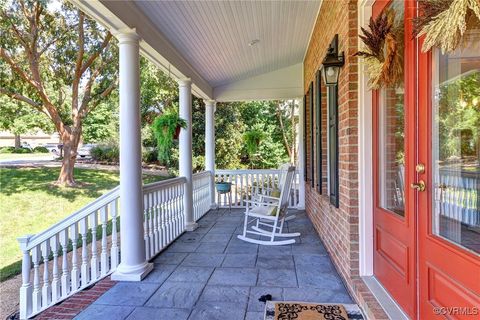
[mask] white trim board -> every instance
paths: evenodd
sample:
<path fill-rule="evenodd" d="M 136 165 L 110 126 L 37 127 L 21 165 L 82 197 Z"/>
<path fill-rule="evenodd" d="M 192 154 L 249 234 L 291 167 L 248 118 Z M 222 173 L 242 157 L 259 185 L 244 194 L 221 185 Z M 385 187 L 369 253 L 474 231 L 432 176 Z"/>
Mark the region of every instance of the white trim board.
<path fill-rule="evenodd" d="M 407 316 L 398 305 L 392 298 L 385 289 L 378 281 L 373 275 L 368 277 L 362 277 L 364 282 L 370 290 L 377 300 L 383 309 L 390 319 L 397 320 L 410 320 Z"/>
<path fill-rule="evenodd" d="M 373 232 L 373 153 L 372 111 L 372 94 L 367 85 L 368 79 L 365 71 L 365 65 L 360 58 L 358 64 L 359 71 L 358 92 L 358 138 L 359 160 L 358 164 L 359 176 L 359 246 L 359 270 L 360 276 L 373 276 L 373 243 L 374 239 Z M 375 0 L 363 0 L 358 2 L 358 30 L 361 31 L 360 27 L 366 27 L 372 14 L 372 6 Z M 358 38 L 358 45 L 360 49 L 362 45 L 360 38 Z"/>

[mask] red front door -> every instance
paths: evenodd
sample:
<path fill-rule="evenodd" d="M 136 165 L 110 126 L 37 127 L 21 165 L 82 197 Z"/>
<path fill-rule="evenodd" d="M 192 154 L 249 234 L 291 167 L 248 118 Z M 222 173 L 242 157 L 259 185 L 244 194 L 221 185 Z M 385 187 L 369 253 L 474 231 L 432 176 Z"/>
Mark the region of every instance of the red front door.
<path fill-rule="evenodd" d="M 419 63 L 418 120 L 418 162 L 425 165 L 425 171 L 418 174 L 417 180 L 426 182 L 425 192 L 418 191 L 419 271 L 419 319 L 480 319 L 480 30 L 474 30 L 464 35 L 464 47 L 451 54 L 442 54 L 437 48 L 427 54 L 419 53 Z"/>
<path fill-rule="evenodd" d="M 413 1 L 395 0 L 389 1 L 377 0 L 373 7 L 373 17 L 377 16 L 385 10 L 393 10 L 395 14 L 395 28 L 404 28 L 404 49 L 403 55 L 404 63 L 404 80 L 394 85 L 373 91 L 373 118 L 374 184 L 374 274 L 394 299 L 410 317 L 414 318 L 416 302 L 416 270 L 415 259 L 416 255 L 415 238 L 416 216 L 414 199 L 415 193 L 407 186 L 414 180 L 415 156 L 414 142 L 415 137 L 414 126 L 408 125 L 414 121 L 415 105 L 415 43 L 411 36 L 411 19 L 415 11 Z"/>

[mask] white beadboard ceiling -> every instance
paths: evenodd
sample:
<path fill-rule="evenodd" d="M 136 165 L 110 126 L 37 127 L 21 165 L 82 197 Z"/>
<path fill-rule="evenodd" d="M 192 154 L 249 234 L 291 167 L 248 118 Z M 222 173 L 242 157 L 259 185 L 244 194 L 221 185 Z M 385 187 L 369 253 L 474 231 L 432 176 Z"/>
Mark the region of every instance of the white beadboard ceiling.
<path fill-rule="evenodd" d="M 134 2 L 137 7 L 158 29 L 187 61 L 213 88 L 280 69 L 302 62 L 321 1 L 255 1 L 138 1 Z M 260 42 L 253 46 L 249 46 L 249 42 L 258 38 Z"/>

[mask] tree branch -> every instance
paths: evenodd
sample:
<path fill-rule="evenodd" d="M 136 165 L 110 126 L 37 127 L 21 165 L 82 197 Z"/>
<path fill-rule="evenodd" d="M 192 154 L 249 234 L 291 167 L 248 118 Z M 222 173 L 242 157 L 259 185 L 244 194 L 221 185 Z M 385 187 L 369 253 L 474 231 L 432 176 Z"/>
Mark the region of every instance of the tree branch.
<path fill-rule="evenodd" d="M 36 89 L 37 89 L 37 85 L 25 72 L 25 71 L 21 69 L 18 65 L 11 57 L 5 49 L 1 48 L 0 49 L 0 56 L 3 60 L 9 64 L 13 71 L 18 75 L 25 81 Z"/>
<path fill-rule="evenodd" d="M 0 87 L 0 93 L 10 97 L 11 98 L 19 101 L 24 102 L 30 105 L 36 109 L 42 112 L 44 112 L 43 107 L 42 109 L 42 104 L 38 103 L 33 100 L 18 93 L 7 90 L 6 88 Z"/>
<path fill-rule="evenodd" d="M 82 75 L 93 63 L 97 58 L 103 51 L 107 46 L 112 37 L 112 35 L 109 31 L 107 34 L 99 49 L 93 54 L 90 57 L 85 63 L 82 67 L 81 72 Z"/>

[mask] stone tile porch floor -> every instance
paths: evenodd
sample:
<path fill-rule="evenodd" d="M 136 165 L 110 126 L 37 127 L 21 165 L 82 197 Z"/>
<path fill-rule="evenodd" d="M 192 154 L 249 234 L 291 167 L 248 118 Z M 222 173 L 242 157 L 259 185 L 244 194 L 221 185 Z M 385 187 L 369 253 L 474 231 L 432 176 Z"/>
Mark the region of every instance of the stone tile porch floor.
<path fill-rule="evenodd" d="M 312 224 L 303 211 L 295 211 L 297 218 L 287 223 L 286 230 L 302 234 L 295 244 L 284 246 L 261 246 L 244 242 L 235 237 L 243 231 L 244 210 L 233 210 L 222 209 L 209 211 L 199 222 L 199 229 L 185 233 L 154 259 L 155 269 L 140 283 L 119 282 L 78 315 L 75 319 L 142 319 L 195 320 L 200 319 L 211 320 L 264 319 L 264 303 L 257 301 L 263 294 L 271 294 L 274 300 L 280 300 L 337 303 L 354 303 L 347 292 Z"/>

